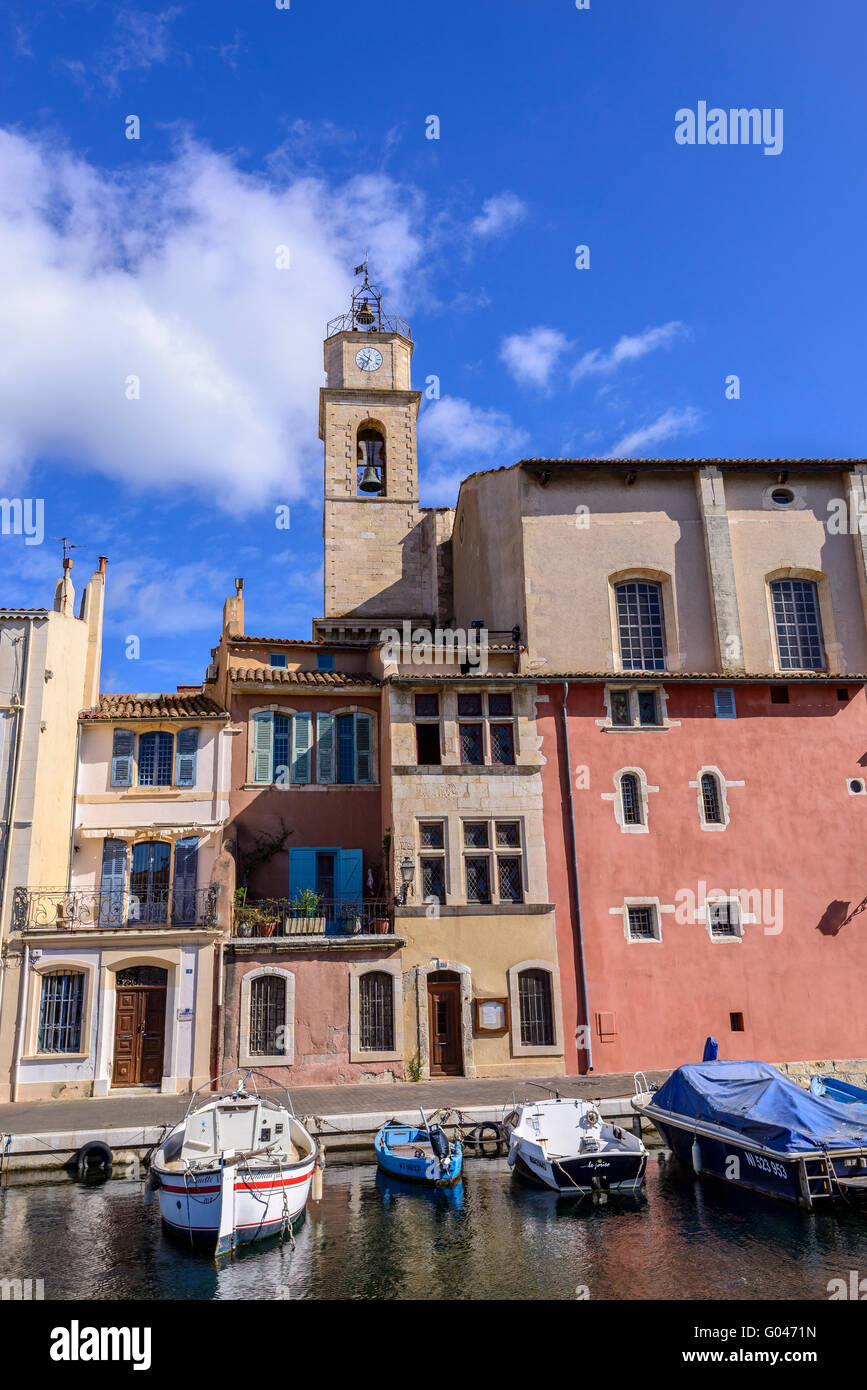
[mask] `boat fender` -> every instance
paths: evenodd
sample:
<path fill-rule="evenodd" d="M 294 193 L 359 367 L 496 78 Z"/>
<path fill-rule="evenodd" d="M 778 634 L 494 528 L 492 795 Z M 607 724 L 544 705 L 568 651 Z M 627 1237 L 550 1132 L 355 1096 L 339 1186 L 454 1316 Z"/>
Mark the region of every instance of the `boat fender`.
<path fill-rule="evenodd" d="M 78 1177 L 83 1178 L 90 1170 L 98 1170 L 107 1173 L 111 1171 L 113 1164 L 113 1157 L 111 1148 L 105 1143 L 101 1141 L 91 1141 L 80 1148 L 74 1157 Z"/>
<path fill-rule="evenodd" d="M 429 1136 L 432 1149 L 436 1158 L 442 1162 L 448 1158 L 450 1151 L 450 1147 L 448 1139 L 445 1133 L 441 1127 L 437 1125 L 432 1125 L 429 1129 Z"/>
<path fill-rule="evenodd" d="M 691 1155 L 692 1166 L 695 1173 L 700 1174 L 702 1170 L 701 1163 L 701 1152 L 698 1137 L 696 1136 L 692 1144 Z"/>
<path fill-rule="evenodd" d="M 311 1197 L 313 1201 L 317 1202 L 321 1201 L 323 1193 L 323 1172 L 321 1164 L 317 1162 L 314 1168 L 311 1189 Z"/>

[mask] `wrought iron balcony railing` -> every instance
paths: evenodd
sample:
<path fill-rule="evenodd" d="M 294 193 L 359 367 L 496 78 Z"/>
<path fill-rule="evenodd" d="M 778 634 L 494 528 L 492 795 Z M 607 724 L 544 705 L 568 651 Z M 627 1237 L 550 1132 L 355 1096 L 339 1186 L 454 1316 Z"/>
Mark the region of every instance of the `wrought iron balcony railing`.
<path fill-rule="evenodd" d="M 247 938 L 280 937 L 384 935 L 393 933 L 393 906 L 385 900 L 328 900 L 310 901 L 300 904 L 288 899 L 264 899 L 247 902 L 234 908 L 234 936 Z"/>
<path fill-rule="evenodd" d="M 127 891 L 103 891 L 99 889 L 57 889 L 35 890 L 19 887 L 14 892 L 12 923 L 13 930 L 42 932 L 52 930 L 65 931 L 87 929 L 175 927 L 216 928 L 218 887 L 213 885 L 197 889 L 177 888 L 153 892 L 141 897 Z"/>

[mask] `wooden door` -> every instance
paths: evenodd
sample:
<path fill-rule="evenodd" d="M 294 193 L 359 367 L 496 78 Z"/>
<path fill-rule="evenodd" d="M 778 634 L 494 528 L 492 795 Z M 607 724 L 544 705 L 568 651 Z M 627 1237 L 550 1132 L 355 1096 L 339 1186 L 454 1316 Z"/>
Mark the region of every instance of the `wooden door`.
<path fill-rule="evenodd" d="M 112 1085 L 116 1087 L 159 1084 L 162 1078 L 165 1030 L 166 987 L 138 986 L 118 986 L 116 993 L 116 1018 Z"/>
<path fill-rule="evenodd" d="M 431 1076 L 463 1074 L 460 1022 L 460 981 L 448 972 L 436 972 L 428 977 L 429 1023 Z"/>

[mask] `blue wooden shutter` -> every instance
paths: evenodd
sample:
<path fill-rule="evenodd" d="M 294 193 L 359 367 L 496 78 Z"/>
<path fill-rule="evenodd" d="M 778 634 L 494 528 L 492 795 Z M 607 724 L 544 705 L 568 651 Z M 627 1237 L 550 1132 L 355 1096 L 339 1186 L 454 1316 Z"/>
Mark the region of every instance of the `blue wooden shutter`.
<path fill-rule="evenodd" d="M 196 897 L 198 866 L 198 838 L 189 837 L 175 842 L 173 895 L 172 904 L 172 923 L 179 925 L 194 925 L 197 919 L 196 910 Z"/>
<path fill-rule="evenodd" d="M 338 883 L 337 895 L 341 904 L 349 904 L 360 907 L 363 894 L 363 852 L 359 849 L 340 849 L 338 857 L 337 873 Z"/>
<path fill-rule="evenodd" d="M 356 767 L 356 782 L 361 783 L 369 783 L 373 781 L 372 770 L 372 715 L 365 713 L 358 713 L 355 717 Z"/>
<path fill-rule="evenodd" d="M 290 718 L 284 715 L 274 714 L 273 719 L 274 734 L 273 739 L 273 769 L 272 780 L 279 785 L 287 785 L 290 780 L 290 743 L 291 723 Z"/>
<path fill-rule="evenodd" d="M 329 713 L 317 713 L 317 782 L 328 784 L 335 782 L 334 760 L 334 716 Z"/>
<path fill-rule="evenodd" d="M 253 779 L 254 783 L 270 783 L 272 779 L 273 735 L 273 718 L 269 712 L 255 715 L 254 722 L 254 758 Z"/>
<path fill-rule="evenodd" d="M 196 770 L 199 729 L 193 728 L 181 730 L 178 734 L 176 745 L 176 785 L 181 786 L 196 786 Z"/>
<path fill-rule="evenodd" d="M 308 713 L 298 713 L 293 716 L 293 752 L 292 783 L 305 784 L 311 782 L 312 742 L 312 715 Z"/>
<path fill-rule="evenodd" d="M 290 872 L 289 895 L 292 901 L 306 889 L 316 892 L 316 849 L 291 849 L 290 854 Z"/>
<path fill-rule="evenodd" d="M 731 688 L 717 688 L 713 692 L 714 696 L 715 712 L 717 718 L 736 718 L 735 691 Z"/>
<path fill-rule="evenodd" d="M 122 923 L 124 915 L 124 899 L 127 853 L 126 842 L 107 838 L 103 843 L 103 852 L 100 896 L 99 925 L 116 926 Z"/>
<path fill-rule="evenodd" d="M 134 735 L 130 730 L 115 729 L 113 739 L 111 785 L 125 787 L 132 785 Z"/>

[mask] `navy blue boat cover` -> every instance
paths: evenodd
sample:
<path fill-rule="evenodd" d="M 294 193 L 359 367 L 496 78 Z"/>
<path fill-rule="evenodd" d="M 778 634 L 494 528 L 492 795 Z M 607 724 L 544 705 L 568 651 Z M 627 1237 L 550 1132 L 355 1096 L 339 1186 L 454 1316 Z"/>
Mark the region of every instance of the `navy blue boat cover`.
<path fill-rule="evenodd" d="M 825 1148 L 834 1149 L 867 1146 L 867 1105 L 837 1102 L 826 1097 L 818 1097 L 787 1079 L 778 1069 L 758 1061 L 719 1061 L 685 1065 L 674 1072 L 652 1098 L 653 1105 L 676 1114 L 728 1127 L 754 1142 L 786 1154 Z"/>

